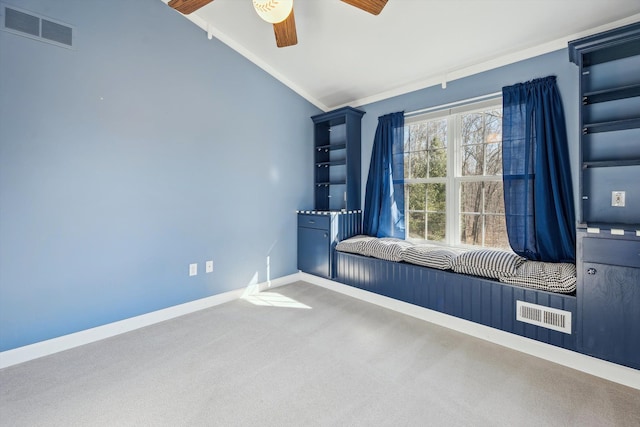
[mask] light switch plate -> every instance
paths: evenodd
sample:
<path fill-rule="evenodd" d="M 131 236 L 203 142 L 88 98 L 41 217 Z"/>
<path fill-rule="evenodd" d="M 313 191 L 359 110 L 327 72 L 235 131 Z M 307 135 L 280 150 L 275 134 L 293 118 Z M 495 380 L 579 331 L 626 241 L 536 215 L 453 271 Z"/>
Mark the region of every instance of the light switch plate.
<path fill-rule="evenodd" d="M 213 262 L 211 259 L 210 261 L 206 261 L 206 273 L 211 273 L 213 270 Z"/>
<path fill-rule="evenodd" d="M 625 205 L 625 191 L 612 191 L 612 197 L 611 206 L 616 207 L 624 207 Z"/>
<path fill-rule="evenodd" d="M 196 276 L 197 274 L 197 263 L 191 263 L 193 264 L 189 264 L 189 276 Z"/>

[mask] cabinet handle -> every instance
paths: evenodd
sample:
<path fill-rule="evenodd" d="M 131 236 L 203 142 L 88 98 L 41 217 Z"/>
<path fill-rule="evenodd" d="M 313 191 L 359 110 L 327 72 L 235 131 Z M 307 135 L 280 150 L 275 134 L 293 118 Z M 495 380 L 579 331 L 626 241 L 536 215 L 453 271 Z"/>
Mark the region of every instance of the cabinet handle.
<path fill-rule="evenodd" d="M 315 224 L 315 221 L 313 220 L 309 220 L 309 224 Z"/>
<path fill-rule="evenodd" d="M 327 238 L 328 236 L 328 234 L 326 233 L 324 233 L 324 238 Z"/>
<path fill-rule="evenodd" d="M 590 275 L 595 275 L 597 272 L 598 271 L 594 268 L 588 268 L 587 270 L 587 274 Z"/>

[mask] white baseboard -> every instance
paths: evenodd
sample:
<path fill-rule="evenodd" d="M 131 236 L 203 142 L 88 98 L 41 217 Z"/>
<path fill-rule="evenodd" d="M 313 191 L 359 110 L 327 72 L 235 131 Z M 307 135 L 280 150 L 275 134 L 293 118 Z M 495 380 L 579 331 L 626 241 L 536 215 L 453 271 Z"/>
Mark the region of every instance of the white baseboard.
<path fill-rule="evenodd" d="M 291 283 L 300 279 L 298 273 L 265 282 L 251 285 L 245 288 L 230 291 L 163 309 L 89 329 L 28 345 L 0 353 L 0 369 L 97 341 L 144 327 L 231 301 L 250 294 Z"/>
<path fill-rule="evenodd" d="M 346 285 L 326 279 L 300 272 L 300 280 L 316 285 L 371 303 L 414 317 L 512 349 L 611 381 L 640 390 L 640 371 L 551 345 L 445 314 Z"/>
<path fill-rule="evenodd" d="M 0 369 L 100 340 L 234 300 L 258 292 L 292 283 L 300 280 L 405 314 L 417 318 L 555 363 L 640 390 L 640 371 L 547 344 L 414 305 L 305 273 L 301 272 L 267 282 L 257 284 L 138 316 L 90 329 L 10 350 L 0 353 Z"/>

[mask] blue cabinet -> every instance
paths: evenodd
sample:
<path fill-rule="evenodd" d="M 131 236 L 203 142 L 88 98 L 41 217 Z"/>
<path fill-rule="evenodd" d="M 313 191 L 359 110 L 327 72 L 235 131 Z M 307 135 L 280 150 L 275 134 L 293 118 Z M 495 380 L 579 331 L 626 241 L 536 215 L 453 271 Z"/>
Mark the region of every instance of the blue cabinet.
<path fill-rule="evenodd" d="M 325 278 L 333 278 L 335 273 L 334 253 L 336 242 L 361 233 L 362 216 L 360 211 L 333 212 L 323 211 L 298 211 L 298 270 Z"/>
<path fill-rule="evenodd" d="M 331 243 L 330 239 L 331 227 L 331 217 L 326 215 L 299 214 L 298 217 L 298 269 L 305 272 L 323 277 L 331 277 L 330 267 Z"/>
<path fill-rule="evenodd" d="M 582 232 L 578 237 L 578 250 L 579 254 L 578 273 L 580 278 L 578 286 L 578 308 L 579 328 L 578 342 L 580 351 L 589 355 L 634 368 L 640 369 L 640 238 L 630 235 L 615 238 Z"/>

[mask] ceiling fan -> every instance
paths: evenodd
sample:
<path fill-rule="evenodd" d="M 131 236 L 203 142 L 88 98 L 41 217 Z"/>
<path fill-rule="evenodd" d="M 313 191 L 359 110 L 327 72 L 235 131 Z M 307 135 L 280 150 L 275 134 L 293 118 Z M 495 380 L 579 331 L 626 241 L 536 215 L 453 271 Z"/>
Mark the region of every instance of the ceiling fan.
<path fill-rule="evenodd" d="M 297 37 L 293 7 L 293 0 L 252 0 L 255 10 L 264 20 L 273 24 L 277 47 L 285 47 L 297 44 Z M 214 0 L 170 0 L 168 5 L 178 11 L 186 15 L 196 11 Z M 385 6 L 388 0 L 340 0 L 344 2 L 374 15 L 378 15 Z"/>

